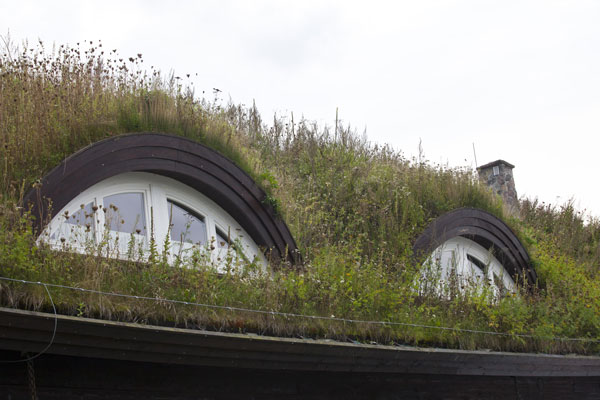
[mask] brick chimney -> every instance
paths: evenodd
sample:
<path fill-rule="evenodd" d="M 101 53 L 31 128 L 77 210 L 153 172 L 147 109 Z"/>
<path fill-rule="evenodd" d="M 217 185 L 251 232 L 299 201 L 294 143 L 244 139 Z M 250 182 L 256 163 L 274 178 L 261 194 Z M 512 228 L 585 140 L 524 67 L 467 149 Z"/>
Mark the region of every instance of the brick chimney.
<path fill-rule="evenodd" d="M 515 166 L 503 160 L 497 160 L 490 163 L 477 167 L 480 182 L 486 185 L 496 194 L 501 196 L 505 205 L 510 212 L 514 214 L 518 213 L 519 209 L 519 204 L 512 171 Z"/>

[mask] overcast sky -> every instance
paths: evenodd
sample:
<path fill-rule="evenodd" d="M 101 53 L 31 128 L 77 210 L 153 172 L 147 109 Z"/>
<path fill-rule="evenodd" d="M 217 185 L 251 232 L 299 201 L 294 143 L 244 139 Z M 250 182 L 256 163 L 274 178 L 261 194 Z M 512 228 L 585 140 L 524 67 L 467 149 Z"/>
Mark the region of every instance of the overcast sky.
<path fill-rule="evenodd" d="M 276 114 L 300 116 L 329 125 L 334 124 L 336 107 L 342 120 L 366 135 L 371 142 L 388 143 L 409 157 L 417 154 L 420 139 L 426 156 L 433 163 L 474 167 L 473 142 L 479 165 L 501 158 L 515 165 L 514 175 L 519 196 L 537 197 L 542 201 L 561 204 L 574 197 L 577 207 L 600 217 L 600 189 L 597 178 L 600 143 L 600 1 L 481 1 L 438 1 L 422 0 L 379 2 L 371 1 L 172 1 L 169 6 L 165 1 L 0 1 L 0 35 L 9 32 L 15 41 L 43 39 L 46 43 L 71 44 L 85 40 L 101 40 L 106 47 L 119 49 L 120 54 L 127 57 L 142 53 L 146 64 L 182 75 L 192 74 L 197 92 L 213 99 L 212 88 L 220 88 L 223 101 L 251 104 L 254 99 L 265 120 Z"/>

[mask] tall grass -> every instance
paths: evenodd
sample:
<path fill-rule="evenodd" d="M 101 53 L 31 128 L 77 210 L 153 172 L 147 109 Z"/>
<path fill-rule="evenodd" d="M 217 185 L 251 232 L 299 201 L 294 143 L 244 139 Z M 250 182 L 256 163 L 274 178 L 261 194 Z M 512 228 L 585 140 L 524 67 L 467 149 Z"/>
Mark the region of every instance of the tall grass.
<path fill-rule="evenodd" d="M 537 233 L 540 238 L 546 241 L 551 241 L 559 252 L 574 259 L 591 274 L 597 274 L 600 270 L 600 219 L 590 216 L 586 216 L 585 212 L 576 210 L 571 200 L 564 204 L 559 206 L 548 204 L 534 200 L 524 200 L 521 205 L 521 217 L 526 224 Z"/>
<path fill-rule="evenodd" d="M 244 143 L 231 143 L 233 129 L 223 120 L 221 107 L 197 102 L 190 88 L 184 88 L 179 77 L 172 76 L 165 77 L 154 68 L 144 69 L 142 55 L 138 54 L 132 57 L 121 57 L 116 50 L 105 49 L 101 42 L 78 43 L 74 47 L 63 45 L 48 50 L 42 41 L 31 47 L 28 43 L 16 48 L 7 37 L 0 61 L 0 156 L 3 162 L 0 166 L 0 194 L 14 199 L 47 171 L 78 149 L 104 138 L 129 132 L 160 131 L 189 137 L 212 146 L 252 173 L 239 151 Z"/>
<path fill-rule="evenodd" d="M 320 127 L 310 121 L 279 117 L 266 124 L 255 105 L 246 107 L 196 97 L 185 81 L 144 66 L 142 56 L 125 57 L 97 42 L 47 49 L 43 43 L 15 47 L 8 43 L 0 59 L 0 275 L 135 295 L 278 312 L 413 324 L 389 326 L 219 310 L 80 293 L 62 289 L 51 289 L 62 313 L 134 321 L 264 333 L 470 348 L 490 348 L 500 350 L 597 353 L 599 344 L 551 339 L 555 337 L 580 337 L 600 339 L 599 222 L 586 222 L 568 205 L 558 209 L 525 200 L 520 220 L 504 215 L 501 200 L 479 185 L 471 170 L 431 165 L 422 156 L 410 160 L 389 147 L 372 144 L 347 126 Z M 301 267 L 220 275 L 210 265 L 199 263 L 189 268 L 174 268 L 159 258 L 150 262 L 128 262 L 55 251 L 37 243 L 30 216 L 18 207 L 24 192 L 69 154 L 98 140 L 125 132 L 165 132 L 184 136 L 211 146 L 236 162 L 266 190 L 268 200 L 287 222 L 305 258 Z M 422 276 L 411 257 L 412 243 L 433 218 L 463 205 L 482 208 L 507 221 L 529 248 L 541 281 L 536 289 L 498 299 L 488 290 L 454 290 L 455 296 L 424 295 L 415 289 Z M 0 299 L 3 305 L 49 310 L 49 303 L 40 287 L 0 282 Z M 501 336 L 419 327 L 415 324 L 507 333 Z"/>

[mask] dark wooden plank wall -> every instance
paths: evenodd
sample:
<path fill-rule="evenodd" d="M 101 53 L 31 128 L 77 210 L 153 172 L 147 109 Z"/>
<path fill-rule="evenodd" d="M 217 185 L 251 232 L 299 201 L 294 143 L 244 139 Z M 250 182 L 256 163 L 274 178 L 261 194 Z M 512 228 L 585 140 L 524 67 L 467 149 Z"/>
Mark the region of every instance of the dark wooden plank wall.
<path fill-rule="evenodd" d="M 386 399 L 441 399 L 454 400 L 485 399 L 546 399 L 600 399 L 600 377 L 543 377 L 448 376 L 442 375 L 368 373 L 260 370 L 188 366 L 50 355 L 43 355 L 34 361 L 37 395 L 40 400 L 79 399 L 114 399 L 118 400 L 149 399 L 153 400 L 214 399 Z M 0 400 L 31 399 L 26 363 L 0 364 Z M 0 351 L 0 360 L 15 359 L 19 354 Z"/>
<path fill-rule="evenodd" d="M 0 308 L 0 349 L 36 353 L 43 351 L 53 354 L 86 358 L 103 358 L 127 361 L 173 364 L 218 368 L 236 368 L 246 370 L 272 370 L 342 372 L 381 374 L 410 374 L 542 377 L 594 376 L 600 380 L 600 357 L 572 355 L 568 356 L 423 348 L 404 346 L 388 346 L 293 338 L 287 338 L 153 326 L 50 314 Z"/>

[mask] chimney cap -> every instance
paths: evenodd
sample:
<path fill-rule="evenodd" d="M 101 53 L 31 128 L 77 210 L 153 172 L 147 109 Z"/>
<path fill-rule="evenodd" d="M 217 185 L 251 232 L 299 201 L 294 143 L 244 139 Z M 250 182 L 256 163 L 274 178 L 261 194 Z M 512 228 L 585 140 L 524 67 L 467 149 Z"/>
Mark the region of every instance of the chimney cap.
<path fill-rule="evenodd" d="M 494 161 L 484 165 L 477 167 L 477 170 L 480 170 L 495 167 L 493 166 L 498 166 L 502 164 L 503 164 L 511 169 L 515 167 L 515 166 L 503 160 L 499 159 L 499 160 Z"/>

